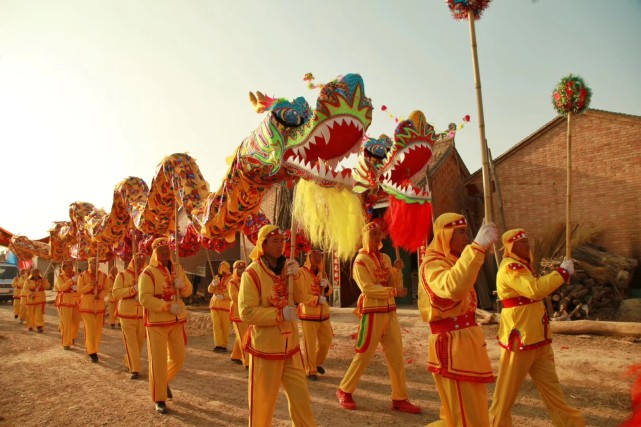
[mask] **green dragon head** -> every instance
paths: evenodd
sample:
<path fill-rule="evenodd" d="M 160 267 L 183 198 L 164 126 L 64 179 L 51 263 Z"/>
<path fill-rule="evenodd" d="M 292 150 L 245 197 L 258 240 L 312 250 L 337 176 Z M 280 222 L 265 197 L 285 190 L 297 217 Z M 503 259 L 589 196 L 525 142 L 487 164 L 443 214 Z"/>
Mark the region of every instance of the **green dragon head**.
<path fill-rule="evenodd" d="M 399 123 L 395 130 L 393 144 L 387 136 L 383 135 L 377 139 L 370 138 L 364 145 L 359 156 L 358 165 L 354 170 L 355 190 L 362 193 L 369 192 L 369 200 L 382 199 L 386 195 L 390 195 L 408 203 L 424 203 L 432 200 L 427 180 L 427 173 L 432 157 L 432 148 L 435 142 L 441 137 L 427 121 L 423 113 L 419 111 L 413 111 L 408 119 Z M 379 188 L 385 194 L 380 194 Z"/>
<path fill-rule="evenodd" d="M 348 74 L 323 86 L 317 101 L 316 109 L 311 110 L 304 98 L 300 97 L 292 101 L 270 98 L 258 92 L 249 96 L 256 112 L 270 112 L 257 130 L 244 141 L 238 153 L 244 173 L 250 175 L 259 182 L 269 183 L 282 180 L 284 174 L 310 180 L 327 187 L 340 186 L 352 186 L 351 170 L 345 170 L 338 172 L 337 167 L 339 162 L 359 150 L 366 130 L 371 122 L 372 107 L 370 99 L 365 96 L 362 78 L 356 74 Z"/>

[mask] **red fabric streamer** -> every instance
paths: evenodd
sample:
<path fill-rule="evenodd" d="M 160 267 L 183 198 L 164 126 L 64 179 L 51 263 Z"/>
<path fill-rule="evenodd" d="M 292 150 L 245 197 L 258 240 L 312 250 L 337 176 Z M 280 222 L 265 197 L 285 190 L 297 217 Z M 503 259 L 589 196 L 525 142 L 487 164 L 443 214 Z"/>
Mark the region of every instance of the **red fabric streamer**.
<path fill-rule="evenodd" d="M 384 217 L 385 221 L 388 225 L 388 232 L 394 246 L 405 249 L 410 252 L 415 252 L 419 247 L 425 243 L 432 231 L 432 211 L 431 204 L 406 203 L 399 200 L 392 196 L 389 197 L 389 207 Z"/>
<path fill-rule="evenodd" d="M 630 366 L 627 372 L 627 376 L 636 376 L 635 380 L 631 388 L 631 399 L 632 415 L 618 427 L 633 427 L 641 425 L 641 364 L 640 364 Z"/>

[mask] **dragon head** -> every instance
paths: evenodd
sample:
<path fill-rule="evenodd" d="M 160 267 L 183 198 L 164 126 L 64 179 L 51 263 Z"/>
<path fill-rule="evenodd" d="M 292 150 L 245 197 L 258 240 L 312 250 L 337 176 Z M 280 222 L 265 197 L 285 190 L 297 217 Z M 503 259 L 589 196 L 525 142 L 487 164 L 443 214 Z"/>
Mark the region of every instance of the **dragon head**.
<path fill-rule="evenodd" d="M 365 132 L 371 122 L 372 107 L 370 99 L 365 96 L 362 78 L 356 74 L 348 74 L 323 86 L 319 95 L 315 109 L 311 110 L 304 98 L 300 97 L 292 101 L 268 97 L 259 92 L 250 94 L 250 100 L 257 112 L 270 112 L 259 128 L 245 141 L 239 153 L 246 161 L 247 165 L 264 170 L 263 177 L 280 177 L 273 180 L 282 179 L 282 172 L 315 182 L 323 186 L 352 186 L 351 170 L 347 169 L 339 172 L 336 167 L 340 161 L 359 150 Z"/>
<path fill-rule="evenodd" d="M 383 135 L 378 139 L 370 139 L 365 145 L 359 156 L 358 166 L 354 169 L 355 190 L 361 192 L 369 190 L 375 192 L 379 186 L 385 193 L 408 203 L 424 203 L 432 200 L 427 180 L 427 173 L 432 157 L 432 146 L 439 137 L 421 111 L 413 111 L 408 119 L 399 123 L 394 132 L 394 140 L 392 144 L 387 136 Z M 381 156 L 385 148 L 385 156 Z M 379 155 L 372 155 L 375 151 Z"/>

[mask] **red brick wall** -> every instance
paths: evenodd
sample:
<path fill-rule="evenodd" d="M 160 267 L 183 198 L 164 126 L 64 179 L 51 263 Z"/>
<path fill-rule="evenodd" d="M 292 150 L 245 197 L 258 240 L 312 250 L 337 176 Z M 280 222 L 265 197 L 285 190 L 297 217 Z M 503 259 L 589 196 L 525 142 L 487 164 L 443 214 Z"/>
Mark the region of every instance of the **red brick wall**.
<path fill-rule="evenodd" d="M 589 226 L 601 226 L 604 231 L 600 244 L 612 252 L 638 258 L 641 253 L 641 118 L 606 112 L 591 110 L 580 116 L 573 117 L 572 138 L 572 219 L 574 224 Z M 507 228 L 524 227 L 532 237 L 543 232 L 552 224 L 565 223 L 567 120 L 557 120 L 495 162 L 495 167 L 502 195 Z M 482 188 L 480 172 L 472 180 L 478 189 Z M 496 192 L 494 194 L 495 217 L 498 217 Z"/>
<path fill-rule="evenodd" d="M 463 182 L 467 179 L 467 175 L 464 171 L 464 167 L 459 163 L 461 161 L 456 152 L 451 152 L 446 155 L 441 164 L 430 174 L 430 187 L 432 194 L 432 205 L 435 219 L 442 213 L 449 212 L 463 213 L 465 194 L 463 188 Z"/>

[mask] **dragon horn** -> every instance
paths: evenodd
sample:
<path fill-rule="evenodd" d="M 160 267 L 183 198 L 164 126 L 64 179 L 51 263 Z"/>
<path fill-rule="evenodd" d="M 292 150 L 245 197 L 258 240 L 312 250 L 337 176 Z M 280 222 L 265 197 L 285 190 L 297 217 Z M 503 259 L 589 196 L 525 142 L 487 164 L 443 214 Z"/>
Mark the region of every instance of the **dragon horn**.
<path fill-rule="evenodd" d="M 265 111 L 265 108 L 259 100 L 262 94 L 259 92 L 257 92 L 258 97 L 251 92 L 249 92 L 249 98 L 252 105 L 254 109 L 257 113 L 261 113 Z"/>

